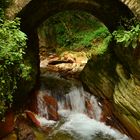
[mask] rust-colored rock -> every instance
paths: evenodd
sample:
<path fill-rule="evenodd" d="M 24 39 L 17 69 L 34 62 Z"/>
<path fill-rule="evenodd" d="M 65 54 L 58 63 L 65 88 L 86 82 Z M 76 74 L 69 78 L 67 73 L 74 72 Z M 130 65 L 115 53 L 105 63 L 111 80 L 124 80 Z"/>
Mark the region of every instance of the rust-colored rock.
<path fill-rule="evenodd" d="M 58 109 L 58 105 L 56 99 L 53 98 L 53 97 L 46 95 L 45 94 L 44 99 L 45 100 L 47 107 L 48 111 L 48 115 L 49 119 L 54 120 L 58 120 L 59 118 L 58 111 L 57 113 Z"/>
<path fill-rule="evenodd" d="M 7 135 L 11 132 L 13 131 L 14 127 L 14 114 L 11 110 L 7 112 L 5 117 L 5 121 L 0 121 L 0 138 L 1 138 Z"/>
<path fill-rule="evenodd" d="M 112 111 L 111 113 L 112 109 L 109 103 L 105 98 L 102 103 L 103 104 L 101 117 L 100 121 L 105 122 L 107 122 L 110 117 L 111 115 L 112 117 Z"/>
<path fill-rule="evenodd" d="M 38 127 L 42 126 L 41 125 L 40 122 L 36 119 L 35 114 L 33 112 L 26 110 L 25 112 L 28 118 Z"/>
<path fill-rule="evenodd" d="M 113 113 L 114 113 L 112 104 L 106 99 L 105 98 L 102 102 L 102 115 L 100 121 L 104 122 L 108 125 L 109 125 L 114 128 L 118 129 L 120 132 L 124 133 L 129 136 L 129 135 L 125 128 L 120 122 L 118 119 L 116 119 Z"/>
<path fill-rule="evenodd" d="M 91 118 L 95 118 L 94 109 L 90 101 L 91 100 L 86 99 L 88 100 L 85 100 L 85 104 L 87 111 L 87 115 Z"/>

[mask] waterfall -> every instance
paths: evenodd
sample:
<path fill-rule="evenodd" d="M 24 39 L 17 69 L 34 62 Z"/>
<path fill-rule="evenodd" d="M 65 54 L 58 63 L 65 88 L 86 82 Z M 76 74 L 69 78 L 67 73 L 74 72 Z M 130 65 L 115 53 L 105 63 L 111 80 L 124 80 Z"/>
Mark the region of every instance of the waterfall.
<path fill-rule="evenodd" d="M 64 116 L 63 113 L 69 112 L 71 112 L 69 111 L 77 113 L 76 112 L 85 114 L 90 115 L 88 116 L 97 120 L 100 120 L 101 113 L 101 109 L 98 104 L 94 96 L 90 95 L 88 92 L 84 91 L 83 87 L 82 86 L 80 87 L 73 86 L 72 88 L 71 86 L 69 93 L 65 95 L 62 97 L 57 95 L 57 96 L 58 110 L 59 115 Z M 48 111 L 47 106 L 44 100 L 44 98 L 47 94 L 47 96 L 51 96 L 54 98 L 56 98 L 57 97 L 53 97 L 54 96 L 50 94 L 52 93 L 45 90 L 40 90 L 40 91 L 37 98 L 37 104 L 38 112 L 39 116 L 44 117 L 47 119 L 49 119 L 48 115 Z"/>
<path fill-rule="evenodd" d="M 81 139 L 82 140 L 129 140 L 129 138 L 125 135 L 122 134 L 118 131 L 106 125 L 105 124 L 90 118 L 84 114 L 80 113 L 73 113 L 69 115 L 65 123 L 61 126 L 60 130 L 68 133 L 74 136 L 75 139 L 77 140 Z"/>
<path fill-rule="evenodd" d="M 90 95 L 88 92 L 84 91 L 83 87 L 82 86 L 78 87 L 75 86 L 71 88 L 69 93 L 65 95 L 65 99 L 61 100 L 58 101 L 59 114 L 63 116 L 64 111 L 66 116 L 66 112 L 70 112 L 69 111 L 73 112 L 77 113 L 76 112 L 85 114 L 90 115 L 88 116 L 97 120 L 99 120 L 101 116 L 101 109 L 98 104 L 94 96 Z"/>
<path fill-rule="evenodd" d="M 56 132 L 52 134 L 51 138 L 57 133 L 67 133 L 72 136 L 75 140 L 80 140 L 78 139 L 85 140 L 103 140 L 101 139 L 110 140 L 131 140 L 126 135 L 122 134 L 117 130 L 110 127 L 101 122 L 100 121 L 102 110 L 99 105 L 95 97 L 89 93 L 85 91 L 84 90 L 81 84 L 79 85 L 72 84 L 72 86 L 70 87 L 68 92 L 64 94 L 64 92 L 62 91 L 63 94 L 60 94 L 60 89 L 58 89 L 58 94 L 56 88 L 54 93 L 45 87 L 41 88 L 39 93 L 37 97 L 38 111 L 38 116 L 41 116 L 37 118 L 43 125 L 43 126 L 47 125 L 47 126 L 51 125 L 55 125 L 55 123 L 60 121 L 62 119 L 65 121 L 58 127 Z M 53 118 L 58 118 L 53 121 L 52 119 L 51 121 L 50 116 Z M 47 98 L 47 100 L 44 99 Z M 58 115 L 59 117 L 56 116 Z"/>
<path fill-rule="evenodd" d="M 73 87 L 69 93 L 69 94 L 66 95 L 66 102 L 68 105 L 68 101 L 71 107 L 71 110 L 75 112 L 85 113 L 86 109 L 85 104 L 85 100 L 83 92 L 83 91 L 80 87 L 79 89 L 75 87 Z"/>

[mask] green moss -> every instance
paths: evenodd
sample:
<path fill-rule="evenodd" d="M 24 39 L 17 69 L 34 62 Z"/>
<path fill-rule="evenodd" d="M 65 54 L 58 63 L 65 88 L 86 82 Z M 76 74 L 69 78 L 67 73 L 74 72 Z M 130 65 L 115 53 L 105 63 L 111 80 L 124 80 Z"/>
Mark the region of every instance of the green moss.
<path fill-rule="evenodd" d="M 49 140 L 75 140 L 75 138 L 71 135 L 65 132 L 58 132 L 50 138 L 46 139 Z"/>

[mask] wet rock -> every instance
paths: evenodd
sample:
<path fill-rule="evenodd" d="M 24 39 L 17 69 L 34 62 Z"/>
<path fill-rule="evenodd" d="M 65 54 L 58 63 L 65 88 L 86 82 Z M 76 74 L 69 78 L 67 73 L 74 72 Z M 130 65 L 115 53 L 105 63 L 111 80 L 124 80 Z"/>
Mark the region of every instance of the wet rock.
<path fill-rule="evenodd" d="M 66 132 L 58 132 L 56 133 L 49 138 L 47 139 L 50 140 L 75 140 L 74 136 L 71 135 Z"/>
<path fill-rule="evenodd" d="M 114 110 L 112 105 L 109 100 L 105 99 L 103 99 L 102 103 L 101 101 L 102 107 L 102 112 L 100 121 L 104 122 L 108 125 L 119 130 L 120 132 L 124 133 L 129 136 L 129 134 L 126 129 L 121 123 L 114 115 Z"/>
<path fill-rule="evenodd" d="M 109 101 L 105 99 L 104 98 L 101 104 L 102 104 L 102 112 L 101 116 L 100 121 L 104 122 L 108 123 L 107 124 L 110 124 L 107 122 L 109 122 L 110 119 L 111 121 L 111 116 L 113 115 L 112 111 L 112 107 Z"/>
<path fill-rule="evenodd" d="M 11 132 L 13 131 L 14 127 L 14 115 L 13 110 L 12 112 L 11 110 L 7 112 L 5 118 L 5 120 L 0 122 L 0 138 L 1 138 L 7 135 Z"/>
<path fill-rule="evenodd" d="M 121 54 L 117 57 L 120 57 L 119 61 L 123 62 L 121 63 L 123 64 L 118 63 L 118 59 L 111 54 L 110 52 L 106 52 L 104 55 L 100 56 L 95 56 L 90 60 L 88 62 L 86 66 L 82 72 L 80 76 L 83 82 L 92 93 L 98 97 L 103 99 L 107 99 L 108 100 L 110 105 L 109 106 L 105 103 L 107 107 L 105 108 L 104 109 L 106 113 L 103 116 L 101 120 L 107 122 L 112 125 L 114 121 L 114 116 L 111 115 L 115 115 L 116 118 L 120 120 L 113 124 L 121 124 L 117 122 L 121 122 L 124 126 L 128 132 L 133 138 L 137 140 L 140 136 L 140 110 L 139 112 L 140 104 L 140 82 L 139 77 L 140 73 L 139 68 L 139 58 L 138 54 L 134 56 L 134 52 L 137 53 L 131 48 L 129 51 L 128 48 L 124 54 L 125 47 L 124 49 L 123 47 L 122 52 L 118 49 L 117 49 L 116 53 Z M 136 62 L 134 60 L 137 58 Z M 117 127 L 117 125 L 114 126 Z"/>
<path fill-rule="evenodd" d="M 114 104 L 115 108 L 114 112 L 116 115 L 125 126 L 128 130 L 130 133 L 130 134 L 134 135 L 134 137 L 136 140 L 139 136 L 140 138 L 140 109 L 139 111 L 140 105 L 140 86 L 135 83 L 133 76 L 130 76 L 130 78 L 126 78 L 124 68 L 122 65 L 118 64 L 116 67 L 116 70 L 119 77 L 119 81 L 117 85 L 115 87 L 114 94 L 113 99 L 114 97 Z"/>
<path fill-rule="evenodd" d="M 36 91 L 30 94 L 30 98 L 27 105 L 26 109 L 31 111 L 37 114 L 38 114 L 38 109 L 37 105 L 38 107 L 37 102 L 37 98 L 38 92 L 36 89 Z"/>
<path fill-rule="evenodd" d="M 42 75 L 41 80 L 44 84 L 45 87 L 50 91 L 51 91 L 52 95 L 57 98 L 57 95 L 62 95 L 62 96 L 68 93 L 70 90 L 72 83 L 68 80 L 64 79 L 59 75 L 55 73 L 45 73 L 48 75 Z"/>
<path fill-rule="evenodd" d="M 51 57 L 53 55 L 48 56 L 46 59 L 41 61 L 40 65 L 41 69 L 41 73 L 43 74 L 47 71 L 59 72 L 62 76 L 66 77 L 70 76 L 71 77 L 78 77 L 79 73 L 83 70 L 84 67 L 87 62 L 88 59 L 85 52 L 69 52 L 67 51 L 63 53 L 59 56 L 55 56 Z"/>
<path fill-rule="evenodd" d="M 90 59 L 81 73 L 80 76 L 81 81 L 86 85 L 91 92 L 92 93 L 98 97 L 104 98 L 105 96 L 107 99 L 111 99 L 113 98 L 113 94 L 115 85 L 115 82 L 118 80 L 117 75 L 115 70 L 116 64 L 117 63 L 115 59 L 111 58 L 113 57 L 111 53 L 107 53 L 101 56 L 94 56 Z"/>
<path fill-rule="evenodd" d="M 87 110 L 87 115 L 91 118 L 95 118 L 95 116 L 94 112 L 95 112 L 93 107 L 90 101 L 91 100 L 86 99 L 85 101 L 85 105 Z"/>
<path fill-rule="evenodd" d="M 47 107 L 48 115 L 49 119 L 54 120 L 58 120 L 59 118 L 58 111 L 57 113 L 58 109 L 58 105 L 56 99 L 50 96 L 46 95 L 45 94 L 44 99 Z"/>
<path fill-rule="evenodd" d="M 19 140 L 36 140 L 36 137 L 33 130 L 30 125 L 29 125 L 27 121 L 24 117 L 20 117 L 20 119 L 19 117 L 17 121 L 16 124 L 17 122 L 16 128 L 18 139 Z"/>
<path fill-rule="evenodd" d="M 33 112 L 26 110 L 25 112 L 27 116 L 27 118 L 29 118 L 33 123 L 34 124 L 36 125 L 34 126 L 40 127 L 42 125 L 40 123 L 36 118 L 35 114 Z"/>

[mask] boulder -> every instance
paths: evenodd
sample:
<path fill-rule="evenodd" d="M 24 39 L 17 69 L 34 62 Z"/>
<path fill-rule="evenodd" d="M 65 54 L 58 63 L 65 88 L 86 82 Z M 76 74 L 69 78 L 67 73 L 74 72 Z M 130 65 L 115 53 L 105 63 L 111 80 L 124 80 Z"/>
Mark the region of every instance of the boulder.
<path fill-rule="evenodd" d="M 13 131 L 14 127 L 14 115 L 13 110 L 12 112 L 11 110 L 7 112 L 5 116 L 5 120 L 4 121 L 0 121 L 0 138 L 1 138 L 7 135 Z"/>
<path fill-rule="evenodd" d="M 113 97 L 115 110 L 114 109 L 114 113 L 119 119 L 125 126 L 131 134 L 135 136 L 135 139 L 138 139 L 140 136 L 140 100 L 140 86 L 136 84 L 132 75 L 128 80 L 124 75 L 124 69 L 122 65 L 117 65 L 116 70 L 118 74 L 119 78 L 119 80 L 118 84 L 116 84 L 114 91 Z"/>
<path fill-rule="evenodd" d="M 59 118 L 58 111 L 57 113 L 58 109 L 58 105 L 56 99 L 50 96 L 46 95 L 45 94 L 44 99 L 47 107 L 48 115 L 48 116 L 50 120 L 55 120 L 56 122 Z"/>
<path fill-rule="evenodd" d="M 29 118 L 33 123 L 34 124 L 36 125 L 34 126 L 40 127 L 42 125 L 40 123 L 36 118 L 35 114 L 33 112 L 26 110 L 25 112 L 27 116 L 27 118 Z"/>
<path fill-rule="evenodd" d="M 95 113 L 94 108 L 91 102 L 89 102 L 91 101 L 87 99 L 85 100 L 85 104 L 87 111 L 87 115 L 91 118 L 95 118 Z"/>
<path fill-rule="evenodd" d="M 34 132 L 32 128 L 29 124 L 27 120 L 23 117 L 21 116 L 20 115 L 17 119 L 16 124 L 16 128 L 18 140 L 36 140 L 36 137 Z"/>
<path fill-rule="evenodd" d="M 135 49 L 130 46 L 126 47 L 125 47 L 121 45 L 117 45 L 114 49 L 114 51 L 118 61 L 123 65 L 126 70 L 125 71 L 127 70 L 129 73 L 130 74 L 131 74 L 136 81 L 137 78 L 137 85 L 138 83 L 140 86 L 140 82 L 139 83 L 138 81 L 140 81 L 140 45 L 140 41 L 136 44 L 138 44 L 136 48 Z"/>
<path fill-rule="evenodd" d="M 139 48 L 134 49 L 130 47 L 131 48 L 125 48 L 122 46 L 123 48 L 112 47 L 117 50 L 111 51 L 107 51 L 104 55 L 100 56 L 95 56 L 90 60 L 88 62 L 81 74 L 81 79 L 88 89 L 95 95 L 100 98 L 109 100 L 109 104 L 110 104 L 108 108 L 112 107 L 112 113 L 108 110 L 106 111 L 110 114 L 115 115 L 118 120 L 122 123 L 127 130 L 130 135 L 135 139 L 138 140 L 140 136 L 140 110 L 139 112 L 140 104 L 140 69 L 139 71 L 140 65 L 140 57 Z M 102 117 L 102 121 L 106 121 L 106 118 Z"/>
<path fill-rule="evenodd" d="M 87 86 L 91 93 L 92 93 L 98 97 L 102 97 L 102 98 L 106 97 L 108 99 L 113 99 L 113 95 L 115 84 L 118 79 L 117 74 L 115 70 L 116 65 L 117 61 L 115 60 L 110 52 L 107 52 L 106 54 L 99 56 L 93 56 L 88 62 L 85 67 L 83 71 L 81 72 L 80 77 L 83 83 Z"/>

